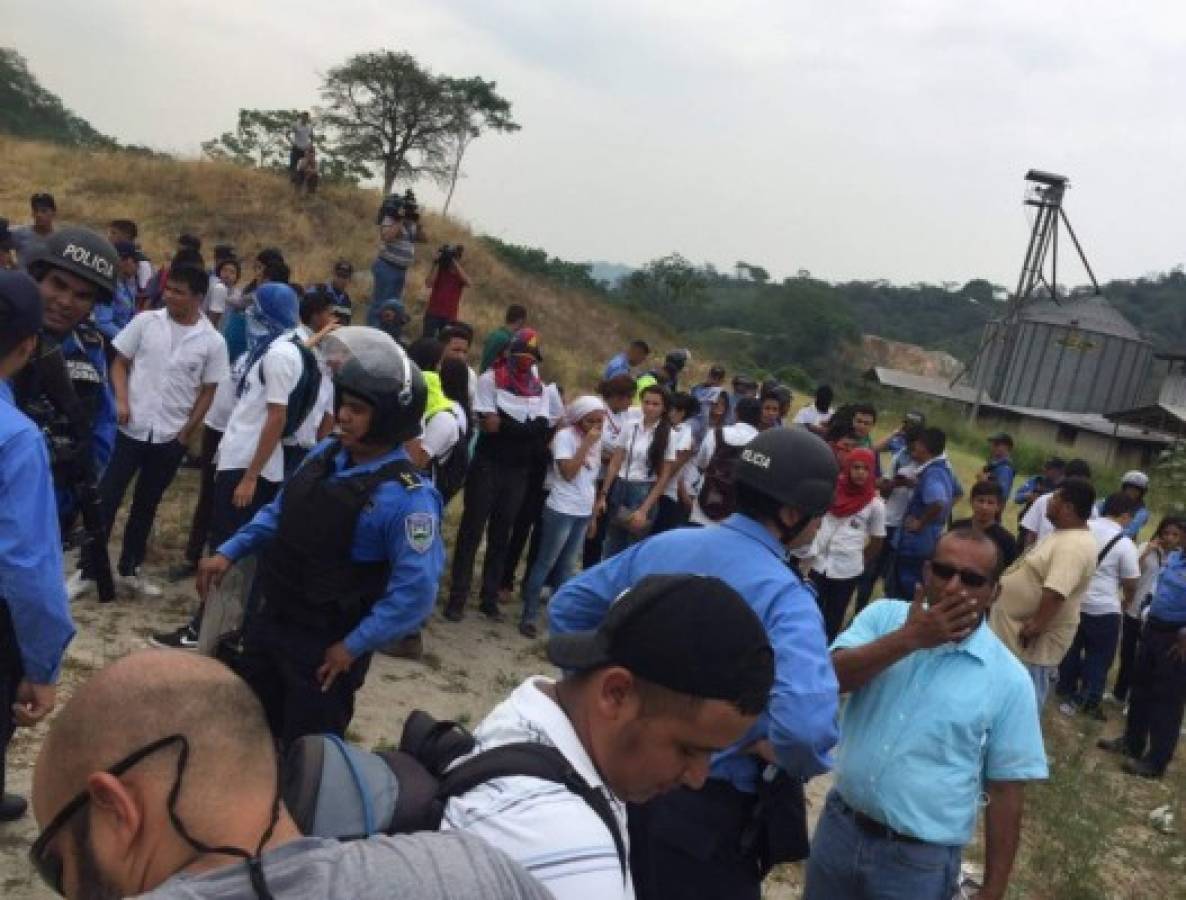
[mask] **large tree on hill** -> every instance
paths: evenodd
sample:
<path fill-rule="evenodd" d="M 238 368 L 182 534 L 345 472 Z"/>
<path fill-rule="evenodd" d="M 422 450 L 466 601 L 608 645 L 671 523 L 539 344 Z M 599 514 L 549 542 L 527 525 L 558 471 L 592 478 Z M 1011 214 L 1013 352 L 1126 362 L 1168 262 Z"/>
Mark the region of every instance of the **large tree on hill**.
<path fill-rule="evenodd" d="M 376 51 L 357 54 L 325 75 L 320 92 L 325 105 L 319 120 L 332 131 L 331 142 L 341 156 L 353 163 L 381 167 L 385 194 L 390 192 L 397 177 L 412 181 L 425 174 L 445 179 L 452 170 L 454 183 L 467 145 L 484 130 L 514 131 L 519 127 L 510 117 L 510 103 L 496 93 L 494 83 L 477 78 L 460 79 L 432 74 L 406 52 Z"/>

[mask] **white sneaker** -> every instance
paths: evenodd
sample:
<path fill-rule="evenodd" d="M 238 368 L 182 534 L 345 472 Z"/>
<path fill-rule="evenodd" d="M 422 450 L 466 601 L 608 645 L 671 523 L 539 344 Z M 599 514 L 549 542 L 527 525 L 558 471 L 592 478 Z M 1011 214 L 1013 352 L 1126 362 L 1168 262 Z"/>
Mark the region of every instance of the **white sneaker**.
<path fill-rule="evenodd" d="M 95 592 L 96 586 L 94 580 L 84 577 L 81 569 L 74 572 L 65 582 L 65 588 L 67 595 L 69 601 L 73 601 L 89 593 Z"/>
<path fill-rule="evenodd" d="M 145 597 L 154 598 L 162 596 L 163 592 L 161 588 L 145 576 L 137 573 L 130 576 L 116 575 L 115 580 L 118 587 L 129 593 Z"/>
<path fill-rule="evenodd" d="M 1069 717 L 1076 715 L 1078 711 L 1077 707 L 1071 703 L 1067 702 L 1062 702 L 1058 708 L 1060 713 Z"/>

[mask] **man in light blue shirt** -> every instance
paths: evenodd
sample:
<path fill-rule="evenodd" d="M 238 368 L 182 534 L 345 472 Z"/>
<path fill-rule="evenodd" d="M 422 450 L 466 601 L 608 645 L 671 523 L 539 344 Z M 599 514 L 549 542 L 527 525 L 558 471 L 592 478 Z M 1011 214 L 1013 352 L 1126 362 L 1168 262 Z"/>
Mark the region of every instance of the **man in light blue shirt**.
<path fill-rule="evenodd" d="M 737 512 L 717 526 L 669 531 L 635 545 L 567 582 L 553 597 L 548 611 L 554 635 L 596 628 L 616 598 L 647 575 L 689 573 L 718 577 L 745 598 L 763 623 L 775 654 L 776 678 L 766 709 L 754 729 L 733 747 L 714 756 L 707 785 L 701 791 L 677 790 L 632 812 L 632 853 L 635 883 L 640 896 L 678 896 L 684 899 L 728 897 L 734 900 L 758 900 L 764 871 L 756 849 L 741 851 L 742 836 L 750 827 L 764 770 L 784 772 L 801 801 L 801 782 L 827 771 L 836 737 L 837 686 L 828 655 L 821 617 L 812 591 L 786 562 L 789 549 L 809 544 L 832 497 L 837 470 L 834 454 L 821 439 L 803 429 L 774 429 L 756 436 L 742 451 L 736 470 Z"/>
<path fill-rule="evenodd" d="M 1021 830 L 1023 782 L 1047 778 L 1048 774 L 1033 686 L 1024 668 L 986 625 L 986 612 L 999 594 L 1000 550 L 989 537 L 968 527 L 955 529 L 941 538 L 911 605 L 887 599 L 870 604 L 833 644 L 833 660 L 842 692 L 850 694 L 842 714 L 835 783 L 818 826 L 808 867 L 805 900 L 899 900 L 949 900 L 957 888 L 962 847 L 972 838 L 982 791 L 987 794 L 985 878 L 979 900 L 998 900 L 1005 896 Z"/>
<path fill-rule="evenodd" d="M 642 365 L 649 355 L 650 351 L 649 345 L 643 340 L 637 339 L 631 342 L 627 349 L 614 356 L 607 364 L 603 374 L 603 380 L 608 380 L 620 374 L 633 375 Z"/>

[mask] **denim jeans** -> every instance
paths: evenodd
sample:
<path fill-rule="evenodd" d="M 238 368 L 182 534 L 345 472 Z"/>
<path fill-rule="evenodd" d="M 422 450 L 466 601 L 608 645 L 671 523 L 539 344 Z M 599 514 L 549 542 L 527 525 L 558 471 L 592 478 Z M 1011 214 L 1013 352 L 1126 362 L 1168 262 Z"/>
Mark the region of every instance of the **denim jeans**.
<path fill-rule="evenodd" d="M 1034 684 L 1037 708 L 1040 715 L 1047 699 L 1058 670 L 1056 666 L 1041 665 L 1022 662 Z"/>
<path fill-rule="evenodd" d="M 542 512 L 539 525 L 541 535 L 538 554 L 525 581 L 522 592 L 523 606 L 521 624 L 534 624 L 537 616 L 541 590 L 555 567 L 555 583 L 558 587 L 575 574 L 590 517 L 564 514 L 545 506 Z"/>
<path fill-rule="evenodd" d="M 606 514 L 608 522 L 603 548 L 602 560 L 606 560 L 641 540 L 648 535 L 637 535 L 615 523 L 620 508 L 637 509 L 643 502 L 654 487 L 654 481 L 624 481 L 619 479 L 612 487 Z M 657 513 L 657 507 L 650 510 L 648 518 L 653 523 Z"/>
<path fill-rule="evenodd" d="M 132 480 L 136 480 L 131 507 L 125 527 L 118 569 L 120 575 L 132 575 L 144 560 L 148 540 L 159 503 L 175 476 L 185 453 L 185 447 L 175 440 L 164 443 L 154 443 L 132 439 L 121 431 L 117 431 L 114 451 L 99 487 L 107 528 L 109 535 L 117 511 Z"/>
<path fill-rule="evenodd" d="M 892 585 L 887 587 L 886 596 L 910 602 L 913 600 L 915 589 L 922 581 L 923 566 L 926 558 L 897 555 L 893 562 Z"/>
<path fill-rule="evenodd" d="M 833 790 L 829 795 L 814 835 L 810 857 L 807 864 L 804 900 L 951 900 L 958 883 L 962 848 L 928 843 L 912 843 L 869 834 L 862 830 L 844 808 L 838 794 Z"/>
<path fill-rule="evenodd" d="M 1060 696 L 1078 701 L 1087 706 L 1098 705 L 1102 700 L 1108 671 L 1115 657 L 1121 631 L 1121 613 L 1095 615 L 1083 613 L 1074 640 L 1059 668 L 1057 689 Z"/>
<path fill-rule="evenodd" d="M 372 266 L 373 286 L 371 299 L 367 314 L 367 325 L 378 326 L 380 308 L 385 301 L 393 299 L 401 300 L 408 269 L 397 267 L 377 257 Z"/>

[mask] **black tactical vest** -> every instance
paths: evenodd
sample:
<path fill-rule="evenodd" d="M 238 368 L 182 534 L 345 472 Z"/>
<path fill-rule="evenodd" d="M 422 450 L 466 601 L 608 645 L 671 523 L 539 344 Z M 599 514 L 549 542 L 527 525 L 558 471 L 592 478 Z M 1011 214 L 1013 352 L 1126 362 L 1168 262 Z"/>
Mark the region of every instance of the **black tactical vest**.
<path fill-rule="evenodd" d="M 334 478 L 333 459 L 341 448 L 336 440 L 327 449 L 308 459 L 283 487 L 277 536 L 260 556 L 260 575 L 265 603 L 265 616 L 325 631 L 327 639 L 339 640 L 354 629 L 384 592 L 390 573 L 391 561 L 355 562 L 351 557 L 357 522 L 379 484 L 396 480 L 407 490 L 418 490 L 422 484 L 408 460 L 397 460 L 365 474 Z"/>

